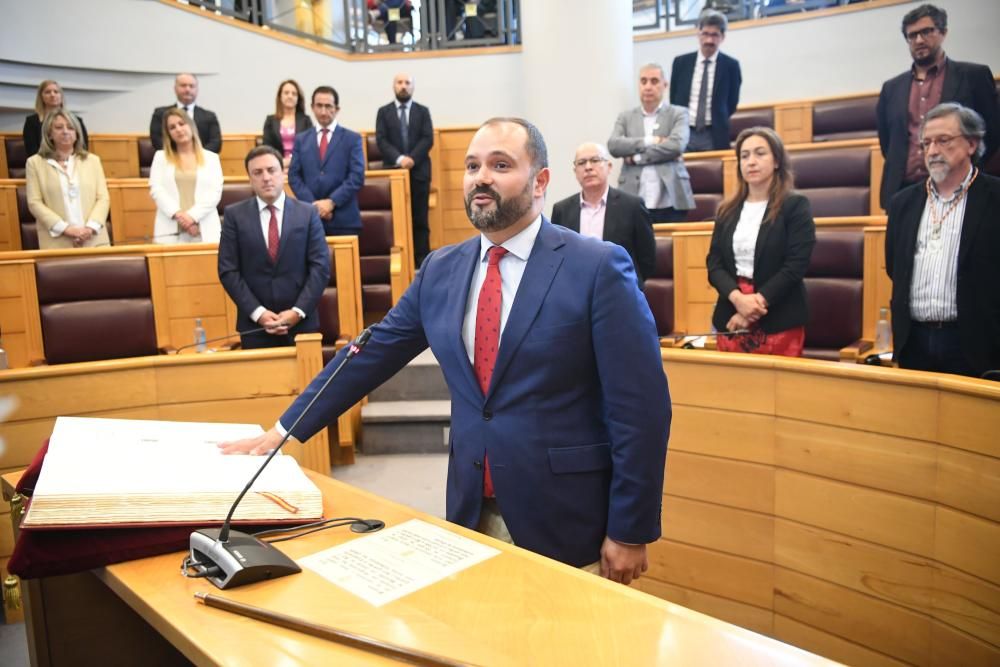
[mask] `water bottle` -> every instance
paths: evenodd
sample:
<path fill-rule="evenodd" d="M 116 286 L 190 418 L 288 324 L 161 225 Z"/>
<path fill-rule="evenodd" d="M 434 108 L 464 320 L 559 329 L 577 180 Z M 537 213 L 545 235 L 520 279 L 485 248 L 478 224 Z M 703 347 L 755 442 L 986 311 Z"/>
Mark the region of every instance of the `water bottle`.
<path fill-rule="evenodd" d="M 2 332 L 0 332 L 0 370 L 5 370 L 9 368 L 7 354 L 2 345 Z"/>
<path fill-rule="evenodd" d="M 891 349 L 891 326 L 888 320 L 889 313 L 888 308 L 880 307 L 879 319 L 876 326 L 876 338 L 874 347 L 876 352 L 882 353 Z"/>
<path fill-rule="evenodd" d="M 205 329 L 203 328 L 201 318 L 195 318 L 194 338 L 194 342 L 196 345 L 196 351 L 201 354 L 207 350 Z"/>

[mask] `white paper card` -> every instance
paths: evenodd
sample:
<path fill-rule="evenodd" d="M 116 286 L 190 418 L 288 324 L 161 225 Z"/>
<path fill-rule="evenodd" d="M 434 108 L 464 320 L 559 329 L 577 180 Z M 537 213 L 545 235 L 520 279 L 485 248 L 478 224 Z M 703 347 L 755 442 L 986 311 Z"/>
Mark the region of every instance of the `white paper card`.
<path fill-rule="evenodd" d="M 376 606 L 395 600 L 497 555 L 500 551 L 418 519 L 413 519 L 404 523 L 300 559 L 299 564 L 316 572 L 333 583 Z"/>

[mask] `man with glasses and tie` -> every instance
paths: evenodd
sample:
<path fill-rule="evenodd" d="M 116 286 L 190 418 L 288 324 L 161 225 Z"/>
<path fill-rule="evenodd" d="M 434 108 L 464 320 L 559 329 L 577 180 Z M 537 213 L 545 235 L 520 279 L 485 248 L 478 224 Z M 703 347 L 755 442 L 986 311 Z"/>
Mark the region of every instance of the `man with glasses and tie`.
<path fill-rule="evenodd" d="M 431 252 L 408 290 L 381 322 L 373 326 L 367 346 L 323 393 L 292 434 L 303 442 L 430 346 L 440 364 L 451 393 L 446 519 L 627 585 L 647 569 L 646 545 L 659 538 L 663 476 L 671 409 L 655 327 L 647 302 L 638 288 L 630 259 L 620 247 L 576 234 L 543 219 L 542 210 L 550 175 L 544 141 L 536 127 L 521 119 L 493 118 L 480 127 L 466 151 L 463 185 L 466 211 L 480 236 Z M 224 452 L 262 454 L 274 447 L 346 354 L 346 347 L 309 385 L 269 432 L 256 438 L 220 445 Z"/>
<path fill-rule="evenodd" d="M 222 136 L 219 122 L 215 113 L 195 104 L 199 88 L 198 78 L 193 74 L 189 73 L 181 73 L 176 75 L 174 89 L 177 101 L 173 104 L 155 109 L 150 122 L 150 140 L 155 150 L 163 150 L 162 123 L 164 113 L 171 108 L 179 108 L 184 110 L 194 121 L 203 148 L 218 154 L 222 144 Z"/>
<path fill-rule="evenodd" d="M 996 213 L 1000 210 L 1000 179 L 982 173 L 976 162 L 984 153 L 985 124 L 977 112 L 955 103 L 944 103 L 927 112 L 918 134 L 928 179 L 905 189 L 892 198 L 889 209 L 885 246 L 886 270 L 892 282 L 892 323 L 895 358 L 902 368 L 949 373 L 978 377 L 989 370 L 1000 370 L 1000 227 Z"/>
<path fill-rule="evenodd" d="M 226 207 L 218 252 L 218 270 L 220 281 L 237 307 L 237 328 L 241 333 L 241 342 L 244 349 L 294 345 L 295 334 L 319 331 L 318 305 L 331 274 L 330 254 L 317 210 L 313 206 L 285 196 L 282 154 L 270 146 L 262 145 L 251 150 L 245 158 L 245 166 L 255 197 Z"/>
<path fill-rule="evenodd" d="M 360 234 L 362 225 L 357 195 L 364 182 L 365 169 L 361 136 L 335 122 L 339 107 L 339 95 L 333 87 L 321 86 L 314 90 L 311 104 L 316 125 L 296 135 L 288 175 L 289 183 L 296 197 L 301 201 L 313 204 L 319 214 L 327 236 Z"/>
<path fill-rule="evenodd" d="M 428 204 L 431 180 L 431 164 L 429 152 L 433 145 L 433 127 L 429 110 L 424 106 L 413 101 L 414 79 L 410 74 L 400 73 L 394 77 L 393 86 L 395 101 L 380 108 L 377 113 L 376 126 L 376 141 L 383 158 L 385 168 L 400 168 L 408 171 L 410 178 L 411 206 L 415 268 L 419 267 L 430 250 L 429 243 Z"/>
<path fill-rule="evenodd" d="M 725 15 L 713 10 L 707 10 L 700 15 L 697 23 L 699 51 L 677 56 L 673 61 L 671 79 L 670 104 L 687 107 L 689 113 L 690 137 L 687 148 L 688 152 L 729 149 L 730 145 L 730 118 L 737 108 L 742 80 L 741 70 L 738 60 L 720 52 L 720 46 L 725 39 L 728 21 Z"/>
<path fill-rule="evenodd" d="M 649 213 L 640 198 L 610 187 L 611 157 L 606 147 L 595 143 L 584 143 L 577 150 L 573 161 L 574 173 L 581 187 L 581 194 L 569 196 L 553 205 L 552 223 L 563 226 L 579 233 L 616 244 L 624 248 L 632 259 L 640 288 L 654 270 L 656 247 Z"/>
<path fill-rule="evenodd" d="M 977 112 L 984 120 L 986 129 L 984 162 L 992 156 L 1000 140 L 1000 109 L 992 73 L 985 65 L 950 60 L 942 49 L 947 32 L 947 12 L 933 5 L 924 4 L 907 13 L 902 19 L 902 32 L 913 60 L 910 69 L 884 83 L 877 104 L 878 134 L 882 153 L 885 159 L 879 200 L 883 209 L 888 209 L 893 195 L 908 185 L 924 182 L 928 175 L 919 143 L 919 130 L 927 112 L 942 102 L 956 102 Z"/>

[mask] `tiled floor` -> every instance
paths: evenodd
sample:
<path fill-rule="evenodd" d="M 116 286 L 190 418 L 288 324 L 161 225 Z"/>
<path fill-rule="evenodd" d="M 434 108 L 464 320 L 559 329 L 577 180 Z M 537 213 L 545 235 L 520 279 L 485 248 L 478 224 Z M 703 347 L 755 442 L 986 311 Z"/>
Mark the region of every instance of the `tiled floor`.
<path fill-rule="evenodd" d="M 445 481 L 447 466 L 447 454 L 414 454 L 410 455 L 358 456 L 355 465 L 334 468 L 333 477 L 385 497 L 436 516 L 443 517 L 445 509 Z M 23 624 L 0 625 L 0 663 L 5 667 L 20 667 L 29 665 Z"/>

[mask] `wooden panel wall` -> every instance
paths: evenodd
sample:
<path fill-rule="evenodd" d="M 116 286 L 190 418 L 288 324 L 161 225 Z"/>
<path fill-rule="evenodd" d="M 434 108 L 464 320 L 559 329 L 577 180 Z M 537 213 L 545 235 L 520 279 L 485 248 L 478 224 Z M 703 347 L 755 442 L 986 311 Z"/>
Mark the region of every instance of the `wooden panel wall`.
<path fill-rule="evenodd" d="M 649 577 L 640 581 L 644 590 L 849 664 L 894 665 L 994 665 L 1000 662 L 1000 451 L 1000 386 L 983 381 L 870 367 L 680 350 L 663 350 L 664 367 L 670 379 L 674 414 L 666 471 L 662 539 L 652 547 Z"/>
<path fill-rule="evenodd" d="M 462 181 L 464 172 L 464 160 L 469 143 L 477 128 L 473 127 L 451 128 L 441 131 L 440 139 L 441 149 L 441 173 L 438 190 L 441 211 L 440 228 L 436 230 L 432 229 L 432 239 L 438 244 L 431 247 L 437 247 L 457 243 L 474 236 L 478 233 L 468 220 L 465 210 Z"/>

